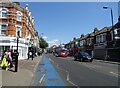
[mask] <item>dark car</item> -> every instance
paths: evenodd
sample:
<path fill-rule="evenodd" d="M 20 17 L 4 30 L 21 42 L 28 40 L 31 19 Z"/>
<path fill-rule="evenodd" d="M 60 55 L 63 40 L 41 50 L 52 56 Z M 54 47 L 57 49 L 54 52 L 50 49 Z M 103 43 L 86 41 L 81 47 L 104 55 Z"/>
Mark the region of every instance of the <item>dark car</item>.
<path fill-rule="evenodd" d="M 86 52 L 81 51 L 77 52 L 74 56 L 75 61 L 76 60 L 85 61 L 92 62 L 93 58 Z"/>

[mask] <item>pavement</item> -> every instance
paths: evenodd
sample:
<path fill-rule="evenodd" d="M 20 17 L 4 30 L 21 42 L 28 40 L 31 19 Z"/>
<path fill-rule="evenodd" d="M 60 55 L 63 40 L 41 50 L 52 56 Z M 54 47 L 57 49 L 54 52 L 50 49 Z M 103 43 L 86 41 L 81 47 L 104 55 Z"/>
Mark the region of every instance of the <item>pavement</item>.
<path fill-rule="evenodd" d="M 13 71 L 0 70 L 0 75 L 1 73 L 0 77 L 2 80 L 2 84 L 1 82 L 2 86 L 2 87 L 7 86 L 30 86 L 33 78 L 34 78 L 34 74 L 38 65 L 41 60 L 41 57 L 43 56 L 39 56 L 35 57 L 32 61 L 31 58 L 28 60 L 27 59 L 21 60 L 18 61 L 18 71 L 16 72 L 14 72 L 14 68 L 13 66 Z"/>
<path fill-rule="evenodd" d="M 94 59 L 94 61 L 96 61 L 106 63 L 115 64 L 120 65 L 120 62 L 109 61 L 101 60 Z"/>

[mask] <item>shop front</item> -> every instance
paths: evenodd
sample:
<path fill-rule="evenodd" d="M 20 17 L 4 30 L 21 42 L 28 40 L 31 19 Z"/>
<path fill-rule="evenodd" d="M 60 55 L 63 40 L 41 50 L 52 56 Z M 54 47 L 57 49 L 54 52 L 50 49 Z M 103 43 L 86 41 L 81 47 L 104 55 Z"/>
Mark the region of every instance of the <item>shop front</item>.
<path fill-rule="evenodd" d="M 0 36 L 0 58 L 1 56 L 3 52 L 3 51 L 9 49 L 7 50 L 11 50 L 11 49 L 15 52 L 17 48 L 17 38 L 15 37 L 4 36 Z M 28 48 L 28 44 L 29 44 L 27 40 L 22 38 L 19 38 L 18 49 L 19 55 L 18 59 L 19 58 L 18 60 L 23 59 L 27 59 Z"/>

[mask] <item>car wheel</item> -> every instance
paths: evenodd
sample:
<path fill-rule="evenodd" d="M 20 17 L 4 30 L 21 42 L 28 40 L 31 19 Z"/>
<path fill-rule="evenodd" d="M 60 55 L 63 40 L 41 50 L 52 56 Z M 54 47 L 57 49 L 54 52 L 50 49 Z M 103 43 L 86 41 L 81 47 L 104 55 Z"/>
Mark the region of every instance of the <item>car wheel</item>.
<path fill-rule="evenodd" d="M 91 60 L 88 62 L 92 62 L 92 58 Z"/>
<path fill-rule="evenodd" d="M 90 62 L 94 61 L 93 60 L 93 59 L 94 58 L 90 59 Z"/>
<path fill-rule="evenodd" d="M 83 62 L 83 58 L 80 58 L 80 61 Z"/>

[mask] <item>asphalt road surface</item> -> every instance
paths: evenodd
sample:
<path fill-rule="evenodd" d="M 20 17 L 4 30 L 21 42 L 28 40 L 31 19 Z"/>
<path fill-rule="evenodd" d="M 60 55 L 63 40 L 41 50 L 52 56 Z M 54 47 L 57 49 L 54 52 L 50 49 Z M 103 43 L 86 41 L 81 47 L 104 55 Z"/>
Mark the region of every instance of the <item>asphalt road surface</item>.
<path fill-rule="evenodd" d="M 65 79 L 66 76 L 66 81 L 67 79 L 69 83 L 75 86 L 118 86 L 118 64 L 114 64 L 101 62 L 95 60 L 91 63 L 92 62 L 86 62 L 74 61 L 72 57 L 54 57 L 53 55 L 49 55 L 50 58 L 49 58 L 52 63 L 62 77 Z M 65 73 L 66 71 L 66 75 Z M 63 71 L 60 71 L 61 70 Z"/>
<path fill-rule="evenodd" d="M 92 63 L 90 62 L 85 62 L 75 61 L 74 62 L 73 57 L 56 57 L 52 55 L 44 55 L 42 59 L 43 59 L 39 65 L 38 69 L 36 73 L 36 78 L 33 84 L 39 86 L 52 86 L 50 85 L 57 86 L 68 86 L 83 87 L 88 86 L 88 88 L 91 86 L 99 86 L 103 87 L 103 88 L 107 86 L 109 88 L 113 87 L 114 88 L 118 86 L 119 85 L 118 78 L 119 74 L 118 73 L 118 64 L 114 64 L 101 62 L 95 60 L 94 59 Z M 42 69 L 43 74 L 41 75 L 40 76 L 41 72 L 40 69 Z M 50 82 L 46 80 L 50 80 L 52 82 Z"/>

